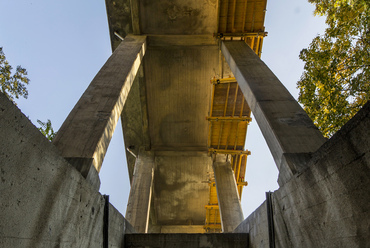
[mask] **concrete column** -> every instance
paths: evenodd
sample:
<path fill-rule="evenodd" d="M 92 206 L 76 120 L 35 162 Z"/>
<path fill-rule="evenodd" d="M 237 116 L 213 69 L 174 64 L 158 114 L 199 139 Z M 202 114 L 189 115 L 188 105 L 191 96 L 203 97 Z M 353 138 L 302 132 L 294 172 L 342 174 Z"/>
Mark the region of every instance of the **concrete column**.
<path fill-rule="evenodd" d="M 239 197 L 236 183 L 234 174 L 232 170 L 230 162 L 225 159 L 226 157 L 222 155 L 217 155 L 216 159 L 213 163 L 213 167 L 216 184 L 217 195 L 221 219 L 222 230 L 224 233 L 231 232 L 244 220 L 244 218 Z"/>
<path fill-rule="evenodd" d="M 325 141 L 325 139 L 302 108 L 278 79 L 245 42 L 241 41 L 223 41 L 221 48 L 222 52 L 232 71 L 245 97 L 262 132 L 272 154 L 279 171 L 279 183 L 280 185 L 287 181 L 294 174 L 302 170 L 311 153 L 317 150 Z"/>
<path fill-rule="evenodd" d="M 59 130 L 53 142 L 56 147 L 61 151 L 62 155 L 81 171 L 84 177 L 88 178 L 93 173 L 97 174 L 100 170 L 105 154 L 134 79 L 142 60 L 146 50 L 146 36 L 137 36 L 129 35 L 121 43 L 114 52 L 92 81 Z"/>
<path fill-rule="evenodd" d="M 152 187 L 154 172 L 154 156 L 152 152 L 140 151 L 136 159 L 133 178 L 132 180 L 131 187 L 126 213 L 126 219 L 134 228 L 137 233 L 147 233 L 148 229 L 150 207 L 152 191 Z"/>

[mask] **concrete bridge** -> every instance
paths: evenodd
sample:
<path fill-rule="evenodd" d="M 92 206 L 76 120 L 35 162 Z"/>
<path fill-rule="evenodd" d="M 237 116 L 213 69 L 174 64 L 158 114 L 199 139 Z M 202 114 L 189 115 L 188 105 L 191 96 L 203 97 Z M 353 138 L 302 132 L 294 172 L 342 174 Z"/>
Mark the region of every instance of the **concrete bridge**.
<path fill-rule="evenodd" d="M 1 183 L 2 201 L 0 218 L 7 221 L 10 228 L 0 227 L 0 247 L 48 247 L 52 246 L 85 247 L 173 247 L 181 245 L 187 247 L 357 247 L 364 247 L 369 240 L 368 228 L 369 172 L 369 103 L 346 127 L 327 142 L 300 106 L 260 58 L 265 31 L 264 22 L 267 0 L 194 0 L 182 1 L 158 0 L 106 0 L 113 54 L 97 74 L 65 121 L 52 144 L 48 143 L 13 105 L 1 95 Z M 240 202 L 243 187 L 247 185 L 244 179 L 249 151 L 244 149 L 246 133 L 252 111 L 268 145 L 278 168 L 280 189 L 267 195 L 267 200 L 250 216 L 244 220 Z M 119 117 L 121 117 L 131 185 L 131 190 L 125 217 L 109 204 L 109 198 L 99 195 L 99 171 Z"/>

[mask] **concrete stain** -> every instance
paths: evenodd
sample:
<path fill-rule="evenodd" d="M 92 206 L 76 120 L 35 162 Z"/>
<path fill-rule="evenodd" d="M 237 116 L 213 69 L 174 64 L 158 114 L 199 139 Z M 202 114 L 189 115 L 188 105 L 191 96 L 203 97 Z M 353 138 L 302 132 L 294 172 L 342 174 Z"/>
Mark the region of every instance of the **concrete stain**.
<path fill-rule="evenodd" d="M 180 18 L 187 17 L 196 17 L 200 15 L 201 11 L 200 9 L 195 9 L 189 6 L 183 5 L 185 6 L 182 6 L 177 4 L 173 4 L 167 7 L 164 7 L 164 13 L 167 15 L 170 22 L 174 22 L 176 20 Z"/>
<path fill-rule="evenodd" d="M 292 118 L 279 118 L 279 121 L 290 126 L 301 126 L 312 127 L 312 122 L 305 113 L 297 112 L 297 114 L 296 112 Z"/>

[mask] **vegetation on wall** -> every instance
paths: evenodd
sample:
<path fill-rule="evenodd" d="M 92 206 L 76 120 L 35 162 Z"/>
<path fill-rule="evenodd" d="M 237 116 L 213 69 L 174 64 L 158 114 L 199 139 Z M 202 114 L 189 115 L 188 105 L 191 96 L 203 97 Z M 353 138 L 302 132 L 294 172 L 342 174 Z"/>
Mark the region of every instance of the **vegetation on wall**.
<path fill-rule="evenodd" d="M 26 86 L 30 81 L 27 75 L 27 70 L 21 66 L 17 66 L 15 73 L 13 75 L 12 72 L 13 68 L 6 59 L 4 52 L 2 47 L 0 47 L 0 91 L 9 99 L 16 105 L 15 99 L 19 99 L 21 97 L 28 98 L 28 92 Z M 43 122 L 39 120 L 36 120 L 40 126 L 38 128 L 43 135 L 50 141 L 55 137 L 56 133 L 54 131 L 50 120 L 47 120 L 47 122 Z"/>
<path fill-rule="evenodd" d="M 38 124 L 40 125 L 39 130 L 48 140 L 52 141 L 56 134 L 56 132 L 54 132 L 52 125 L 50 120 L 48 118 L 47 122 L 43 122 L 39 120 L 37 120 Z"/>
<path fill-rule="evenodd" d="M 325 16 L 327 27 L 324 34 L 316 36 L 307 49 L 303 49 L 300 53 L 300 59 L 305 62 L 304 71 L 297 85 L 300 92 L 298 101 L 303 105 L 305 110 L 317 126 L 326 137 L 330 137 L 338 130 L 370 99 L 370 2 L 363 0 L 308 0 L 315 5 L 315 14 Z"/>

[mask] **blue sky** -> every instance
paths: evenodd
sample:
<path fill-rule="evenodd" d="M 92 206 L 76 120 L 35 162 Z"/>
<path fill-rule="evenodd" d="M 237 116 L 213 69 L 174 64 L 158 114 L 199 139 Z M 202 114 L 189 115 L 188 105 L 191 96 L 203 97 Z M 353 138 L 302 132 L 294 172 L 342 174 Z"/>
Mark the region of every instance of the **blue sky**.
<path fill-rule="evenodd" d="M 55 130 L 59 128 L 92 79 L 111 54 L 111 49 L 105 5 L 105 0 L 65 0 L 61 1 L 51 0 L 2 0 L 0 4 L 1 13 L 0 18 L 0 43 L 10 64 L 14 67 L 20 65 L 26 68 L 31 81 L 28 87 L 29 93 L 28 99 L 17 99 L 18 106 L 26 116 L 30 118 L 33 123 L 37 123 L 37 119 L 44 121 L 51 119 Z M 262 59 L 288 89 L 294 97 L 298 97 L 296 85 L 303 71 L 303 63 L 298 59 L 299 51 L 303 48 L 307 47 L 314 36 L 324 32 L 324 18 L 314 17 L 313 12 L 314 7 L 305 0 L 268 0 L 265 24 L 268 35 L 264 40 Z M 249 126 L 246 148 L 253 153 L 248 158 L 246 179 L 250 184 L 244 188 L 242 202 L 245 218 L 264 201 L 266 191 L 277 189 L 277 170 L 270 153 L 255 121 Z M 100 191 L 104 194 L 109 194 L 111 203 L 124 215 L 129 192 L 129 186 L 121 127 L 118 123 L 100 174 L 102 183 Z"/>

